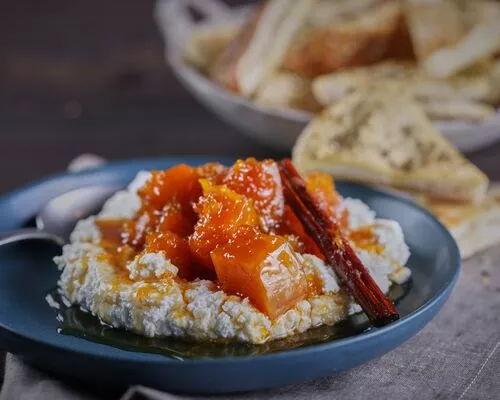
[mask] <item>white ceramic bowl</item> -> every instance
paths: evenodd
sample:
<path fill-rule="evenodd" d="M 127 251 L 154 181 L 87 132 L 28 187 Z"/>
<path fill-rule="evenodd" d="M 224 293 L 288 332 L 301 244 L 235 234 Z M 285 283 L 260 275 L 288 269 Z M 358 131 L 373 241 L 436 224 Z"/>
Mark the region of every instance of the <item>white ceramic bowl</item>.
<path fill-rule="evenodd" d="M 229 7 L 218 0 L 158 0 L 155 11 L 155 17 L 166 44 L 166 59 L 176 76 L 189 92 L 200 102 L 226 122 L 241 132 L 276 149 L 288 151 L 292 148 L 297 138 L 312 117 L 311 113 L 287 108 L 279 109 L 266 107 L 256 104 L 250 100 L 225 90 L 184 62 L 182 56 L 183 48 L 193 29 L 198 26 L 221 24 L 242 20 L 249 11 L 249 7 Z M 497 112 L 493 117 L 482 123 L 469 123 L 461 121 L 441 122 L 436 124 L 439 130 L 462 151 L 467 152 L 483 148 L 500 139 L 500 112 Z M 194 22 L 188 8 L 195 10 L 205 18 L 199 22 Z"/>

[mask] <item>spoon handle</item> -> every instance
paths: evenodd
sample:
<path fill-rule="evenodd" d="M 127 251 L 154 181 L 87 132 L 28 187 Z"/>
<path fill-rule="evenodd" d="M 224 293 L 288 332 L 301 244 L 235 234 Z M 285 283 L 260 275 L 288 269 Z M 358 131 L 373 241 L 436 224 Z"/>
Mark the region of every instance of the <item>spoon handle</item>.
<path fill-rule="evenodd" d="M 6 232 L 0 232 L 0 246 L 10 243 L 18 242 L 20 241 L 36 239 L 41 240 L 47 240 L 52 241 L 62 246 L 64 244 L 64 240 L 56 235 L 33 228 L 25 228 Z"/>

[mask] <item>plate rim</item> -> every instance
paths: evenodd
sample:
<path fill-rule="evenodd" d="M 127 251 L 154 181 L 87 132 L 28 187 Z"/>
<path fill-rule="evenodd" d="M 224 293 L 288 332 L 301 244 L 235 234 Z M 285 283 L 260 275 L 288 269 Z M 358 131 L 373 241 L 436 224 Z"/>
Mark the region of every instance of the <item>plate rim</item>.
<path fill-rule="evenodd" d="M 76 356 L 80 356 L 124 362 L 151 364 L 188 364 L 193 366 L 265 362 L 270 359 L 276 359 L 300 357 L 324 351 L 333 351 L 353 345 L 361 341 L 372 340 L 403 328 L 423 314 L 429 312 L 442 300 L 446 300 L 453 289 L 460 274 L 461 266 L 461 260 L 458 247 L 452 236 L 442 223 L 427 210 L 409 199 L 364 185 L 340 181 L 338 182 L 351 186 L 359 186 L 380 197 L 387 198 L 401 202 L 423 213 L 434 223 L 444 236 L 450 253 L 453 272 L 444 285 L 429 299 L 419 307 L 390 325 L 380 328 L 372 327 L 368 332 L 364 332 L 357 335 L 328 342 L 271 353 L 259 355 L 237 356 L 204 359 L 188 358 L 181 361 L 173 358 L 150 353 L 136 352 L 124 350 L 122 354 L 115 354 L 90 352 L 65 345 L 56 345 L 39 338 L 30 337 L 10 329 L 0 320 L 0 330 L 19 339 L 49 348 L 52 350 L 68 352 Z M 120 175 L 120 171 L 124 168 L 129 169 L 137 168 L 138 171 L 145 168 L 141 165 L 149 165 L 181 162 L 190 163 L 201 163 L 216 159 L 222 162 L 229 162 L 234 161 L 235 157 L 197 156 L 174 156 L 154 158 L 140 158 L 110 162 L 102 166 L 75 173 L 66 172 L 49 175 L 20 187 L 0 196 L 0 210 L 7 206 L 12 200 L 26 192 L 40 189 L 49 184 L 75 177 L 90 177 L 106 173 L 112 173 L 115 177 Z M 151 359 L 144 359 L 144 356 L 151 356 Z"/>

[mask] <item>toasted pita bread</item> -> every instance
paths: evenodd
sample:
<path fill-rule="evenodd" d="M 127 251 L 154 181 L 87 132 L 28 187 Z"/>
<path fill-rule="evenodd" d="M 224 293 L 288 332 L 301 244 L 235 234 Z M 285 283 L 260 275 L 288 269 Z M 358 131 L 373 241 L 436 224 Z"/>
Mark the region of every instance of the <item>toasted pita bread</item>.
<path fill-rule="evenodd" d="M 374 7 L 382 3 L 385 0 L 318 0 L 315 5 L 311 10 L 306 22 L 306 25 L 312 28 L 323 27 L 328 26 L 341 21 L 343 22 L 356 17 L 370 8 Z"/>
<path fill-rule="evenodd" d="M 313 112 L 317 112 L 322 108 L 313 95 L 311 89 L 311 81 L 296 74 L 284 72 L 280 72 L 273 75 L 263 83 L 257 91 L 254 99 L 257 104 L 273 107 L 282 107 L 295 108 Z"/>
<path fill-rule="evenodd" d="M 388 61 L 382 63 L 321 76 L 313 80 L 312 89 L 315 98 L 323 105 L 329 105 L 350 93 L 361 90 L 383 90 L 388 85 L 399 83 L 406 86 L 408 90 L 422 106 L 429 117 L 434 120 L 456 120 L 481 121 L 491 117 L 495 112 L 495 108 L 490 104 L 495 104 L 500 98 L 500 68 L 490 62 L 482 62 L 455 76 L 447 79 L 432 78 L 419 71 L 415 64 Z"/>
<path fill-rule="evenodd" d="M 404 17 L 400 3 L 396 1 L 389 1 L 372 8 L 347 20 L 342 20 L 327 26 L 313 27 L 301 31 L 297 38 L 286 54 L 283 64 L 283 69 L 305 76 L 313 77 L 350 67 L 372 64 L 381 60 L 387 55 L 390 43 L 393 41 L 393 37 L 400 28 L 400 24 Z"/>
<path fill-rule="evenodd" d="M 427 58 L 423 64 L 423 69 L 431 76 L 439 78 L 445 78 L 450 77 L 482 60 L 492 57 L 496 52 L 500 50 L 500 23 L 496 20 L 490 20 L 473 28 L 459 41 L 455 45 L 442 48 L 436 51 Z"/>
<path fill-rule="evenodd" d="M 312 88 L 313 93 L 321 104 L 327 105 L 339 99 L 346 94 L 362 87 L 378 83 L 382 87 L 387 82 L 395 81 L 407 84 L 409 88 L 417 99 L 432 100 L 446 99 L 451 100 L 470 100 L 488 102 L 492 100 L 492 80 L 493 68 L 491 63 L 482 63 L 456 76 L 446 79 L 432 78 L 419 71 L 414 64 L 388 61 L 371 66 L 355 68 L 350 70 L 321 76 L 313 80 Z"/>
<path fill-rule="evenodd" d="M 478 66 L 464 73 L 445 80 L 429 77 L 421 73 L 414 64 L 406 63 L 385 62 L 374 66 L 357 68 L 347 71 L 326 75 L 313 79 L 312 90 L 315 97 L 321 104 L 328 105 L 339 100 L 347 94 L 362 90 L 383 90 L 386 86 L 398 83 L 407 87 L 408 92 L 412 94 L 423 108 L 429 118 L 436 120 L 455 120 L 482 121 L 492 116 L 495 112 L 495 108 L 487 103 L 498 97 L 494 92 L 496 85 L 492 84 L 492 69 L 490 64 L 486 63 L 482 66 Z"/>
<path fill-rule="evenodd" d="M 489 190 L 486 198 L 480 204 L 460 204 L 440 201 L 423 197 L 417 198 L 418 202 L 428 209 L 447 227 L 454 237 L 459 247 L 463 259 L 467 258 L 487 248 L 500 243 L 500 185 L 496 185 Z"/>
<path fill-rule="evenodd" d="M 500 58 L 495 61 L 492 67 L 490 74 L 490 99 L 491 103 L 496 104 L 500 104 Z"/>
<path fill-rule="evenodd" d="M 400 18 L 387 48 L 387 52 L 384 58 L 386 60 L 391 60 L 410 61 L 414 62 L 417 60 L 412 40 L 408 22 L 404 13 L 402 13 L 402 17 Z"/>
<path fill-rule="evenodd" d="M 208 74 L 213 64 L 226 48 L 228 44 L 237 34 L 241 28 L 240 24 L 230 24 L 226 25 L 209 26 L 196 29 L 189 38 L 183 53 L 185 61 L 192 65 L 202 72 Z"/>
<path fill-rule="evenodd" d="M 304 0 L 291 2 L 287 0 L 266 0 L 257 8 L 239 34 L 228 46 L 212 70 L 212 78 L 227 88 L 240 93 L 245 96 L 253 95 L 261 83 L 278 69 L 286 52 L 299 29 L 302 27 L 315 0 Z"/>
<path fill-rule="evenodd" d="M 462 156 L 455 147 L 437 132 L 418 104 L 403 89 L 386 87 L 383 91 L 359 92 L 348 95 L 340 101 L 328 107 L 317 117 L 310 122 L 298 139 L 292 153 L 295 164 L 304 173 L 315 170 L 321 170 L 332 174 L 336 178 L 378 185 L 386 185 L 399 188 L 413 190 L 436 197 L 462 201 L 481 201 L 485 194 L 489 179 L 476 167 Z"/>
<path fill-rule="evenodd" d="M 460 0 L 459 3 L 463 13 L 463 19 L 467 29 L 468 30 L 472 29 L 476 25 L 491 21 L 500 20 L 500 2 L 493 0 Z"/>
<path fill-rule="evenodd" d="M 404 7 L 415 52 L 419 62 L 423 62 L 432 54 L 437 50 L 443 47 L 451 46 L 458 42 L 465 33 L 465 28 L 461 10 L 456 1 L 450 0 L 407 0 Z"/>
<path fill-rule="evenodd" d="M 443 47 L 451 46 L 458 42 L 465 32 L 465 27 L 461 10 L 456 1 L 452 0 L 406 0 L 404 3 L 404 9 L 412 41 L 416 56 L 419 62 L 423 62 L 433 53 L 437 50 Z"/>
<path fill-rule="evenodd" d="M 412 90 L 416 98 L 424 100 L 437 100 L 441 99 L 448 100 L 467 100 L 483 102 L 490 102 L 492 98 L 491 76 L 492 70 L 492 63 L 486 60 L 474 65 L 461 73 L 446 79 L 435 78 L 427 76 L 424 72 L 420 71 L 416 73 L 412 83 Z"/>
<path fill-rule="evenodd" d="M 445 99 L 431 100 L 423 100 L 419 102 L 428 117 L 433 120 L 453 120 L 476 121 L 484 121 L 492 116 L 497 112 L 493 106 L 482 103 L 469 100 L 453 99 L 455 100 Z"/>
<path fill-rule="evenodd" d="M 370 85 L 376 84 L 378 81 L 382 87 L 386 81 L 398 81 L 405 82 L 412 78 L 415 74 L 415 65 L 408 63 L 404 63 L 389 61 L 370 66 L 354 68 L 349 70 L 320 76 L 313 80 L 312 85 L 312 90 L 315 97 L 322 105 L 329 105 L 350 93 L 367 88 Z"/>

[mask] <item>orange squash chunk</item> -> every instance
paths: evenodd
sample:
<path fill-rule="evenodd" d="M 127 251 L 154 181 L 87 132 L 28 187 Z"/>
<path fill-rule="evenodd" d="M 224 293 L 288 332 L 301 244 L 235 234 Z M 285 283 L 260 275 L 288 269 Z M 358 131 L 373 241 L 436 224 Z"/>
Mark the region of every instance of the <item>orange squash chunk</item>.
<path fill-rule="evenodd" d="M 277 163 L 272 160 L 267 160 L 260 162 L 253 158 L 245 160 L 238 160 L 229 170 L 223 181 L 228 187 L 238 193 L 250 198 L 254 201 L 254 205 L 261 218 L 261 227 L 266 231 L 277 224 L 283 215 L 284 209 L 284 203 L 283 190 Z"/>
<path fill-rule="evenodd" d="M 183 207 L 189 207 L 191 203 L 196 201 L 201 194 L 201 188 L 199 182 L 199 176 L 195 168 L 182 164 L 165 170 L 159 171 L 154 171 L 145 186 L 139 190 L 139 195 L 145 204 L 156 210 L 160 210 L 167 204 L 173 201 L 177 202 Z"/>
<path fill-rule="evenodd" d="M 147 235 L 153 232 L 171 231 L 185 237 L 192 232 L 197 218 L 191 205 L 197 201 L 201 193 L 201 187 L 199 183 L 199 176 L 195 168 L 182 164 L 166 170 L 152 172 L 151 177 L 139 191 L 138 194 L 141 199 L 142 205 L 133 221 L 127 221 L 124 225 L 124 242 L 139 249 L 144 246 Z"/>
<path fill-rule="evenodd" d="M 187 280 L 191 280 L 195 278 L 194 273 L 194 263 L 187 240 L 172 232 L 166 231 L 161 233 L 149 235 L 146 241 L 146 246 L 145 250 L 148 252 L 164 252 L 166 258 L 179 269 L 178 276 Z"/>
<path fill-rule="evenodd" d="M 306 187 L 309 193 L 315 197 L 320 207 L 330 216 L 335 217 L 335 207 L 340 201 L 339 195 L 337 194 L 333 180 L 331 176 L 323 173 L 315 172 L 308 175 L 306 179 Z"/>
<path fill-rule="evenodd" d="M 196 170 L 200 178 L 209 179 L 212 183 L 217 184 L 221 184 L 229 168 L 217 162 L 213 162 L 211 163 L 207 163 L 197 167 Z"/>
<path fill-rule="evenodd" d="M 312 254 L 324 260 L 324 257 L 315 242 L 306 233 L 303 226 L 291 208 L 287 205 L 286 205 L 281 223 L 276 231 L 280 235 L 285 235 L 283 236 L 293 235 L 297 240 L 291 242 L 294 246 L 294 250 L 300 253 L 307 253 Z"/>
<path fill-rule="evenodd" d="M 196 261 L 206 268 L 213 270 L 213 264 L 209 253 L 218 246 L 227 242 L 232 236 L 234 230 L 238 227 L 244 225 L 257 226 L 259 221 L 257 213 L 252 205 L 252 201 L 233 191 L 224 185 L 213 185 L 207 180 L 200 180 L 203 187 L 203 195 L 195 207 L 199 218 L 193 233 L 189 238 L 189 245 L 192 253 L 195 257 Z"/>
<path fill-rule="evenodd" d="M 226 292 L 248 297 L 257 308 L 273 319 L 279 316 L 291 308 L 299 301 L 307 297 L 309 289 L 307 279 L 300 263 L 287 241 L 281 237 L 263 233 L 253 227 L 244 226 L 237 229 L 230 241 L 212 251 L 211 255 L 219 283 Z"/>
<path fill-rule="evenodd" d="M 110 219 L 106 220 L 100 219 L 96 219 L 95 223 L 99 230 L 101 235 L 101 241 L 117 246 L 121 244 L 122 240 L 122 228 L 125 220 L 119 219 Z"/>
<path fill-rule="evenodd" d="M 183 237 L 185 237 L 192 233 L 196 222 L 196 215 L 190 206 L 188 209 L 183 208 L 180 203 L 176 201 L 173 201 L 165 205 L 161 213 L 156 230 L 158 232 L 171 231 Z"/>

